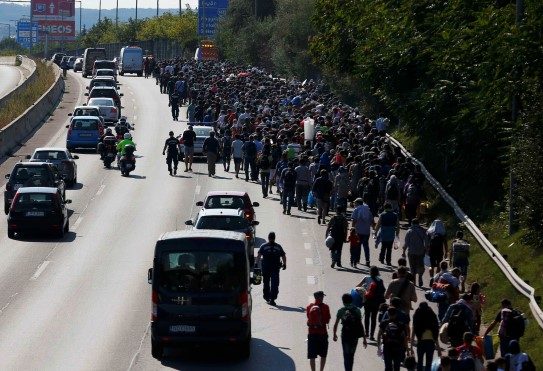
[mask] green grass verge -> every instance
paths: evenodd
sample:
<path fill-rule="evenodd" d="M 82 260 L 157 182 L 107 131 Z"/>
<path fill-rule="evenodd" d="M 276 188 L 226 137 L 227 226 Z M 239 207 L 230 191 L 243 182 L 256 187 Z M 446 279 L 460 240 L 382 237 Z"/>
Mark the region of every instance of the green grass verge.
<path fill-rule="evenodd" d="M 49 66 L 38 60 L 36 60 L 36 77 L 33 83 L 28 86 L 20 92 L 9 98 L 5 105 L 0 110 L 0 128 L 4 127 L 23 113 L 37 101 L 53 84 L 55 80 L 55 74 L 52 66 Z"/>

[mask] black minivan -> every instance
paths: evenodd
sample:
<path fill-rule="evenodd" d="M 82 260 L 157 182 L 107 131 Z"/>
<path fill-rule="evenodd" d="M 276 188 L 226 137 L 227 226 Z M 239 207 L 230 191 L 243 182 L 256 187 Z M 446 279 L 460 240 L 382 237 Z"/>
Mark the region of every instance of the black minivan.
<path fill-rule="evenodd" d="M 156 244 L 153 265 L 148 274 L 148 279 L 152 286 L 152 317 L 151 326 L 152 356 L 158 359 L 162 358 L 164 347 L 181 347 L 185 345 L 214 344 L 224 344 L 233 346 L 242 358 L 247 358 L 250 354 L 251 326 L 251 284 L 260 284 L 260 276 L 251 277 L 245 235 L 237 232 L 210 230 L 173 231 L 162 235 Z"/>

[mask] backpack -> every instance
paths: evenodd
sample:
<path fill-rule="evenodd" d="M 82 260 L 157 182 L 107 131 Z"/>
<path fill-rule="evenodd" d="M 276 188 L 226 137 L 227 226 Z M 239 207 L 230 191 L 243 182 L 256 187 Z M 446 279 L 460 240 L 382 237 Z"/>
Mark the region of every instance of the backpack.
<path fill-rule="evenodd" d="M 372 280 L 372 281 L 367 290 L 365 296 L 366 300 L 374 300 L 378 302 L 379 303 L 385 302 L 384 295 L 386 291 L 382 278 L 378 280 Z"/>
<path fill-rule="evenodd" d="M 386 326 L 382 336 L 384 336 L 383 343 L 384 345 L 398 349 L 403 348 L 405 344 L 406 334 L 404 326 L 400 323 L 396 321 L 390 321 Z"/>
<path fill-rule="evenodd" d="M 448 325 L 448 332 L 449 338 L 455 340 L 462 339 L 465 332 L 469 331 L 469 327 L 467 323 L 465 314 L 462 308 L 456 307 L 453 311 L 452 315 L 449 320 Z"/>
<path fill-rule="evenodd" d="M 406 195 L 406 202 L 410 204 L 415 204 L 419 202 L 420 200 L 420 189 L 418 185 L 416 184 L 411 184 L 408 188 Z"/>
<path fill-rule="evenodd" d="M 293 187 L 295 186 L 296 178 L 296 174 L 294 170 L 293 169 L 289 169 L 285 171 L 285 173 L 283 177 L 283 181 L 284 187 Z"/>
<path fill-rule="evenodd" d="M 346 337 L 353 338 L 359 338 L 363 336 L 362 326 L 361 322 L 361 318 L 358 317 L 353 309 L 347 307 L 341 320 L 342 320 L 342 335 Z"/>
<path fill-rule="evenodd" d="M 325 326 L 322 320 L 322 314 L 321 307 L 317 304 L 313 304 L 310 309 L 308 315 L 308 320 L 307 324 L 309 328 L 318 329 L 316 328 L 321 328 L 325 327 Z"/>
<path fill-rule="evenodd" d="M 386 199 L 389 200 L 393 200 L 393 201 L 398 199 L 398 188 L 397 184 L 391 184 L 388 188 L 386 192 Z"/>
<path fill-rule="evenodd" d="M 266 170 L 270 169 L 271 165 L 269 158 L 269 156 L 265 155 L 261 155 L 258 163 L 260 168 L 264 170 Z"/>
<path fill-rule="evenodd" d="M 471 346 L 467 347 L 463 347 L 458 356 L 458 365 L 460 369 L 467 371 L 474 371 L 476 370 L 475 363 L 476 358 L 472 350 Z"/>
<path fill-rule="evenodd" d="M 514 339 L 518 339 L 524 335 L 526 325 L 524 317 L 522 313 L 515 309 L 510 310 L 502 310 L 501 314 L 502 318 L 502 324 L 500 330 L 500 335 L 508 337 Z"/>
<path fill-rule="evenodd" d="M 245 153 L 246 157 L 250 158 L 254 158 L 256 155 L 257 150 L 256 149 L 256 144 L 252 142 L 247 142 L 245 145 Z"/>
<path fill-rule="evenodd" d="M 232 140 L 231 138 L 223 137 L 223 150 L 229 152 L 231 150 L 232 144 Z"/>
<path fill-rule="evenodd" d="M 344 227 L 344 223 L 342 223 L 341 217 L 337 215 L 334 215 L 330 220 L 330 229 L 329 236 L 330 234 L 333 238 L 338 239 L 344 235 L 345 231 Z"/>

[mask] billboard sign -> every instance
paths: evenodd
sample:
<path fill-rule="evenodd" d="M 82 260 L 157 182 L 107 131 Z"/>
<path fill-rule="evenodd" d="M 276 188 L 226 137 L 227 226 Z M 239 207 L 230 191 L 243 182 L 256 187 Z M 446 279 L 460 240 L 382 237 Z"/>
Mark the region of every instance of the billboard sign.
<path fill-rule="evenodd" d="M 37 22 L 33 23 L 32 31 L 32 35 L 33 39 L 31 43 L 31 30 L 30 21 L 18 21 L 17 24 L 16 42 L 24 48 L 30 48 L 31 44 L 37 43 L 38 37 L 38 29 L 39 27 Z"/>
<path fill-rule="evenodd" d="M 225 15 L 228 7 L 228 0 L 199 0 L 198 11 L 198 34 L 202 36 L 208 37 L 212 37 L 216 34 L 216 30 L 218 22 L 221 16 Z"/>
<path fill-rule="evenodd" d="M 66 42 L 75 40 L 75 0 L 32 0 L 31 3 L 33 20 L 38 22 L 39 26 L 39 41 L 43 41 L 47 32 L 49 35 L 49 39 L 53 41 L 59 41 Z"/>

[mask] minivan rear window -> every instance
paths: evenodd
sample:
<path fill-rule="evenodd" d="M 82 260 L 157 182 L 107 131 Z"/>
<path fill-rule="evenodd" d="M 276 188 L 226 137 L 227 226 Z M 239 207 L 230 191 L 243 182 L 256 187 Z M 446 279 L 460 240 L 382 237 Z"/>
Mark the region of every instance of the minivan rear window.
<path fill-rule="evenodd" d="M 244 196 L 209 196 L 206 201 L 205 208 L 210 209 L 222 208 L 235 209 L 243 209 L 245 205 L 244 204 Z"/>
<path fill-rule="evenodd" d="M 98 121 L 94 120 L 74 120 L 72 124 L 72 129 L 75 130 L 98 130 Z"/>
<path fill-rule="evenodd" d="M 244 288 L 244 254 L 240 252 L 214 251 L 205 251 L 199 250 L 195 251 L 164 252 L 160 257 L 159 274 L 159 287 L 168 291 L 179 293 L 197 292 L 224 293 L 238 291 Z"/>
<path fill-rule="evenodd" d="M 220 230 L 235 231 L 245 229 L 249 227 L 249 223 L 244 217 L 240 216 L 203 216 L 198 219 L 196 226 L 197 229 L 207 229 Z"/>
<path fill-rule="evenodd" d="M 99 110 L 95 108 L 80 108 L 75 110 L 73 116 L 98 116 L 99 114 Z"/>
<path fill-rule="evenodd" d="M 35 167 L 18 167 L 10 179 L 11 182 L 18 183 L 29 186 L 31 185 L 38 186 L 34 184 L 34 180 L 41 180 L 49 178 L 48 173 L 46 169 L 42 167 L 38 167 L 34 166 Z"/>

